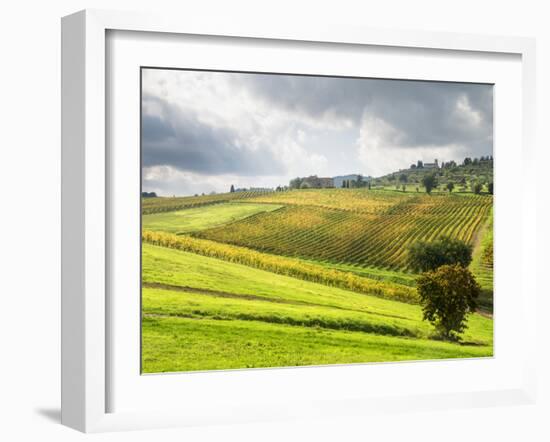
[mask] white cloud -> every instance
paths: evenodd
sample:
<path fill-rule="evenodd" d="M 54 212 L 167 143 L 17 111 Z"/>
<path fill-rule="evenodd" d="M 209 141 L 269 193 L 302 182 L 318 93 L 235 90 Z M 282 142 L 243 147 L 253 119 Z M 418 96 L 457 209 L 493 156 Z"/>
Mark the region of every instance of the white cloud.
<path fill-rule="evenodd" d="M 471 104 L 467 95 L 461 95 L 456 102 L 456 118 L 460 120 L 467 126 L 474 128 L 479 128 L 483 122 L 483 118 L 482 113 L 478 110 L 473 108 Z"/>
<path fill-rule="evenodd" d="M 375 116 L 365 115 L 362 122 L 357 143 L 358 156 L 367 175 L 378 176 L 407 168 L 412 164 L 416 164 L 419 159 L 425 162 L 433 162 L 436 158 L 440 162 L 449 160 L 462 155 L 465 151 L 463 146 L 453 144 L 437 146 L 410 146 L 403 144 L 404 134 L 385 121 Z"/>

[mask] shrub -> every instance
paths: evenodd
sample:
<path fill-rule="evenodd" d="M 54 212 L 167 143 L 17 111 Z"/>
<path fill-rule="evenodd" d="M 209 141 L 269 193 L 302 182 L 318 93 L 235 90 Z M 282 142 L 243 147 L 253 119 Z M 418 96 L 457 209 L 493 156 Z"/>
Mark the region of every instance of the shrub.
<path fill-rule="evenodd" d="M 422 272 L 434 270 L 441 266 L 446 265 L 459 264 L 466 268 L 472 260 L 472 247 L 463 241 L 447 237 L 443 237 L 435 241 L 431 242 L 420 241 L 413 244 L 409 249 L 408 260 L 409 267 L 416 271 Z"/>
<path fill-rule="evenodd" d="M 474 312 L 477 307 L 476 301 L 479 296 L 481 288 L 470 271 L 460 265 L 443 265 L 436 270 L 422 274 L 417 281 L 417 288 L 423 312 L 423 319 L 428 321 L 434 325 L 439 336 L 448 340 L 460 340 L 460 335 L 467 328 L 466 319 L 468 314 Z"/>

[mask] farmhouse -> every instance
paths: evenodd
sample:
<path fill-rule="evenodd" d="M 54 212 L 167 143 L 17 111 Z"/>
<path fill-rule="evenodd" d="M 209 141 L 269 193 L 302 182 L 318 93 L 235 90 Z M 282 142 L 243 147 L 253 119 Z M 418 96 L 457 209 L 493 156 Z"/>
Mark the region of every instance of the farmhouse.
<path fill-rule="evenodd" d="M 314 175 L 304 178 L 303 177 L 302 183 L 304 183 L 311 188 L 332 188 L 334 187 L 334 183 L 333 178 L 327 177 L 318 177 L 315 175 Z"/>
<path fill-rule="evenodd" d="M 331 188 L 335 187 L 333 178 L 327 177 L 321 177 L 320 179 L 319 177 L 321 188 Z"/>

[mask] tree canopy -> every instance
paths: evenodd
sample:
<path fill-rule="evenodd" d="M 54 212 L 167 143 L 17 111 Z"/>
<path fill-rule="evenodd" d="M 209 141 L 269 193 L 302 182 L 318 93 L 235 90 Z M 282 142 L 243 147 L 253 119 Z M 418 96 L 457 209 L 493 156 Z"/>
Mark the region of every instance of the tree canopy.
<path fill-rule="evenodd" d="M 302 179 L 298 177 L 293 179 L 289 182 L 289 187 L 292 189 L 298 189 L 300 188 L 302 183 Z"/>
<path fill-rule="evenodd" d="M 438 183 L 437 178 L 435 174 L 430 174 L 423 176 L 421 180 L 422 185 L 425 187 L 427 193 L 430 194 L 433 189 L 437 187 Z"/>
<path fill-rule="evenodd" d="M 417 288 L 422 307 L 424 320 L 430 321 L 435 327 L 440 337 L 450 340 L 460 341 L 460 335 L 467 328 L 466 323 L 467 314 L 474 312 L 477 307 L 477 302 L 481 289 L 471 272 L 467 269 L 458 265 L 443 265 L 436 270 L 424 273 L 417 279 Z"/>
<path fill-rule="evenodd" d="M 478 182 L 474 182 L 472 185 L 472 190 L 474 194 L 480 194 L 483 186 L 482 185 L 482 184 Z"/>
<path fill-rule="evenodd" d="M 415 271 L 423 272 L 434 270 L 441 266 L 458 264 L 467 267 L 470 263 L 472 259 L 472 246 L 460 240 L 447 237 L 443 237 L 432 242 L 428 242 L 420 241 L 415 243 L 410 247 L 408 257 L 409 266 Z"/>

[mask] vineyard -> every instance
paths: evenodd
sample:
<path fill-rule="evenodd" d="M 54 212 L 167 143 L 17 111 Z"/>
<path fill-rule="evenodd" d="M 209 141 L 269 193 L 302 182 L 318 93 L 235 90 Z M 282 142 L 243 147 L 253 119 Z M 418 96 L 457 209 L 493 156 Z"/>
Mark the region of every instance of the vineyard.
<path fill-rule="evenodd" d="M 142 203 L 142 359 L 144 372 L 158 372 L 256 367 L 267 367 L 488 356 L 493 355 L 492 312 L 492 195 L 406 192 L 364 188 L 360 189 L 310 189 L 275 192 L 244 192 L 177 198 L 143 198 Z M 472 245 L 474 252 L 471 269 L 483 288 L 483 314 L 477 313 L 470 316 L 462 344 L 438 341 L 432 337 L 432 327 L 423 320 L 415 287 L 416 275 L 407 268 L 407 248 L 418 240 L 429 241 L 444 235 L 461 239 Z"/>
<path fill-rule="evenodd" d="M 153 214 L 157 213 L 174 211 L 205 206 L 220 203 L 256 197 L 272 192 L 247 191 L 249 192 L 236 192 L 220 194 L 207 195 L 187 197 L 172 197 L 142 198 L 142 215 Z"/>
<path fill-rule="evenodd" d="M 409 245 L 420 240 L 432 240 L 443 235 L 453 236 L 472 244 L 476 232 L 487 220 L 492 204 L 492 197 L 479 195 L 395 196 L 396 192 L 378 191 L 368 192 L 375 195 L 371 201 L 365 190 L 350 192 L 346 206 L 357 202 L 358 210 L 336 209 L 337 203 L 327 196 L 320 198 L 311 191 L 296 191 L 255 199 L 257 201 L 281 202 L 291 200 L 292 204 L 283 209 L 268 213 L 261 213 L 227 225 L 198 232 L 198 237 L 251 248 L 275 254 L 364 266 L 406 270 L 406 256 Z M 312 206 L 307 195 L 314 196 Z M 315 193 L 323 195 L 325 191 Z M 327 193 L 347 191 L 340 190 Z"/>
<path fill-rule="evenodd" d="M 415 291 L 409 287 L 375 280 L 359 276 L 352 273 L 328 268 L 301 260 L 263 253 L 249 249 L 185 236 L 179 236 L 157 232 L 144 231 L 142 235 L 143 242 L 157 245 L 242 264 L 283 275 L 289 276 L 326 285 L 339 287 L 363 293 L 410 303 L 416 303 L 417 299 Z"/>
<path fill-rule="evenodd" d="M 324 189 L 321 191 L 314 189 L 309 190 L 308 189 L 283 192 L 275 192 L 256 196 L 254 201 L 258 202 L 291 205 L 308 206 L 312 206 L 331 209 L 338 209 L 351 212 L 371 214 L 376 214 L 381 213 L 385 210 L 400 203 L 408 203 L 412 198 L 423 199 L 421 195 L 412 195 L 399 192 L 369 192 L 365 189 Z M 425 203 L 429 204 L 429 200 L 425 199 Z"/>

